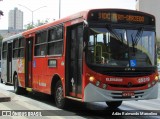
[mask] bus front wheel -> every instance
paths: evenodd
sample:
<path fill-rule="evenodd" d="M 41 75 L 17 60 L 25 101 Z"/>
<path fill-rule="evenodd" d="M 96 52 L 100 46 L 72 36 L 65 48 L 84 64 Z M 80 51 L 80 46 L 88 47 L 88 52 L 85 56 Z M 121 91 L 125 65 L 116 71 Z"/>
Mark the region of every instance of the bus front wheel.
<path fill-rule="evenodd" d="M 106 104 L 107 104 L 109 108 L 118 108 L 122 103 L 122 101 L 115 101 L 111 102 L 106 102 Z"/>
<path fill-rule="evenodd" d="M 59 80 L 56 84 L 54 95 L 55 101 L 55 103 L 57 107 L 63 109 L 61 108 L 65 108 L 65 99 L 63 95 L 63 89 L 61 81 Z"/>

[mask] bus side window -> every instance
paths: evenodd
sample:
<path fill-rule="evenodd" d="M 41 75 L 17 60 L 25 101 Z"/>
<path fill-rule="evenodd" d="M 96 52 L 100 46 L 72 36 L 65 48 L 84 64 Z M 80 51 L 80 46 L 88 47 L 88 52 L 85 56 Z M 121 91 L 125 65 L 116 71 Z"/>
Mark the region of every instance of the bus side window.
<path fill-rule="evenodd" d="M 13 42 L 13 58 L 18 58 L 18 54 L 19 44 L 19 39 L 15 39 Z"/>
<path fill-rule="evenodd" d="M 20 38 L 19 41 L 20 46 L 19 47 L 19 57 L 24 57 L 24 42 L 25 42 L 24 38 Z"/>
<path fill-rule="evenodd" d="M 7 42 L 5 42 L 3 43 L 2 54 L 2 59 L 6 59 L 7 57 Z"/>
<path fill-rule="evenodd" d="M 49 30 L 48 45 L 48 55 L 62 55 L 63 47 L 63 27 L 62 26 L 58 26 L 56 27 L 55 27 Z"/>
<path fill-rule="evenodd" d="M 44 31 L 36 34 L 35 45 L 35 56 L 42 56 L 46 55 L 46 51 L 47 41 L 47 31 Z"/>

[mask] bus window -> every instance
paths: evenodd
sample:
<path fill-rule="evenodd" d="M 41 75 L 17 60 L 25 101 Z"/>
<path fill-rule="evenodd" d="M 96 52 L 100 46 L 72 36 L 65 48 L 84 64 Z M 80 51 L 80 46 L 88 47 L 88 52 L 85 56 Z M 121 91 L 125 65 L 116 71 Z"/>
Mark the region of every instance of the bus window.
<path fill-rule="evenodd" d="M 19 40 L 20 44 L 19 53 L 19 57 L 24 57 L 24 39 L 22 38 Z"/>
<path fill-rule="evenodd" d="M 18 57 L 18 53 L 19 43 L 19 39 L 15 39 L 13 42 L 13 58 L 17 58 Z"/>
<path fill-rule="evenodd" d="M 54 28 L 49 30 L 49 35 L 48 39 L 49 37 L 48 42 L 48 55 L 61 55 L 63 50 L 63 37 L 62 32 L 63 34 L 63 27 L 61 26 L 57 26 L 59 27 L 54 27 Z"/>
<path fill-rule="evenodd" d="M 7 57 L 7 42 L 6 42 L 4 43 L 3 44 L 2 55 L 2 59 L 6 59 Z"/>
<path fill-rule="evenodd" d="M 36 34 L 35 47 L 35 56 L 42 56 L 46 55 L 46 48 L 47 44 L 46 46 L 47 40 L 46 35 L 47 37 L 47 32 L 45 31 L 41 32 Z"/>

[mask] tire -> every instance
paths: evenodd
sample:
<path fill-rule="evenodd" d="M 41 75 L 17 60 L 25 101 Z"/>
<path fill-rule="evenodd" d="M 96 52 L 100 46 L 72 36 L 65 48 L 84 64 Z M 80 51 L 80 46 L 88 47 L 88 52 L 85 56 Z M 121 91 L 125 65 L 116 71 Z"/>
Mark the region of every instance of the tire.
<path fill-rule="evenodd" d="M 1 77 L 1 71 L 0 73 L 0 82 L 3 83 L 3 81 Z"/>
<path fill-rule="evenodd" d="M 19 87 L 19 85 L 18 76 L 16 74 L 14 77 L 14 92 L 17 94 L 27 94 L 27 90 L 26 92 L 25 88 Z"/>
<path fill-rule="evenodd" d="M 61 81 L 59 80 L 56 84 L 54 95 L 55 101 L 56 106 L 61 109 L 65 108 L 66 106 L 65 101 L 66 103 L 65 99 L 66 100 L 63 95 L 63 87 Z"/>
<path fill-rule="evenodd" d="M 114 101 L 112 102 L 106 102 L 106 104 L 107 104 L 109 108 L 114 109 L 119 107 L 122 103 L 122 101 Z"/>
<path fill-rule="evenodd" d="M 1 82 L 2 84 L 3 82 L 2 78 L 1 80 L 0 78 Z"/>

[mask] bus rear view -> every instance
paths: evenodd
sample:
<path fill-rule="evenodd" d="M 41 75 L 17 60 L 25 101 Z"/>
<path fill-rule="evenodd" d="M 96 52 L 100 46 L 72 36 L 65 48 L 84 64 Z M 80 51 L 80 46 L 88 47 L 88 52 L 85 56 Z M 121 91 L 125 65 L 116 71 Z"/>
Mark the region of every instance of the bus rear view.
<path fill-rule="evenodd" d="M 85 28 L 85 39 L 86 43 L 85 52 L 86 53 L 85 58 L 86 63 L 85 67 L 86 80 L 86 86 L 84 90 L 84 101 L 88 102 L 93 101 L 105 101 L 109 107 L 117 107 L 121 105 L 122 101 L 133 100 L 138 100 L 153 99 L 157 98 L 158 90 L 158 77 L 156 65 L 156 52 L 155 48 L 156 44 L 155 27 L 155 20 L 154 16 L 144 13 L 136 11 L 126 10 L 113 10 L 108 9 L 104 10 L 91 10 L 88 14 L 87 24 Z"/>

